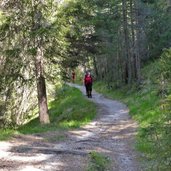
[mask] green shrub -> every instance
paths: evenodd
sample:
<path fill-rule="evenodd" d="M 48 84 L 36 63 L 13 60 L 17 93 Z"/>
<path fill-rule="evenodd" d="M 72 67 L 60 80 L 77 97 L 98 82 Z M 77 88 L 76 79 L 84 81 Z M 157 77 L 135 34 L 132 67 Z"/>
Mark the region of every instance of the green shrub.
<path fill-rule="evenodd" d="M 87 171 L 109 171 L 110 167 L 110 162 L 109 158 L 102 154 L 95 152 L 91 152 L 90 155 L 90 163 L 88 168 Z"/>

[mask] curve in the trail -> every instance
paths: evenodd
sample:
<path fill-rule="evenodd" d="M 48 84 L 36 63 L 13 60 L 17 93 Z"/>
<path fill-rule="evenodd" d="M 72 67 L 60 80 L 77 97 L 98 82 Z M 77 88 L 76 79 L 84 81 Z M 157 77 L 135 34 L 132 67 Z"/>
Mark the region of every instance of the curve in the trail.
<path fill-rule="evenodd" d="M 55 136 L 59 135 L 59 132 L 50 132 L 42 134 L 32 135 L 25 135 L 16 137 L 14 140 L 7 142 L 0 142 L 0 171 L 25 171 L 29 170 L 36 171 L 86 171 L 89 162 L 89 158 L 87 154 L 93 151 L 99 152 L 104 154 L 110 158 L 111 162 L 111 171 L 140 171 L 138 160 L 139 155 L 134 148 L 135 142 L 135 137 L 137 128 L 137 124 L 130 117 L 128 113 L 128 108 L 123 104 L 117 101 L 112 100 L 104 97 L 104 96 L 93 91 L 93 98 L 90 99 L 92 102 L 97 104 L 98 108 L 98 114 L 96 118 L 90 123 L 78 129 L 69 131 L 62 131 L 62 135 L 65 135 L 67 138 L 63 141 L 58 141 L 54 143 L 49 143 L 45 141 L 46 136 L 50 134 L 55 137 Z M 81 90 L 85 95 L 85 87 L 73 84 L 68 84 Z"/>
<path fill-rule="evenodd" d="M 137 123 L 131 119 L 129 115 L 129 111 L 126 105 L 117 101 L 106 98 L 102 95 L 93 91 L 93 98 L 90 100 L 98 105 L 100 115 L 95 121 L 85 126 L 83 130 L 76 131 L 78 135 L 76 137 L 80 143 L 86 141 L 90 149 L 105 153 L 111 157 L 113 165 L 113 170 L 120 171 L 140 171 L 138 164 L 138 154 L 135 149 L 135 138 L 137 127 Z M 68 84 L 81 90 L 84 95 L 85 93 L 85 87 L 73 84 Z M 84 148 L 87 149 L 89 148 Z"/>

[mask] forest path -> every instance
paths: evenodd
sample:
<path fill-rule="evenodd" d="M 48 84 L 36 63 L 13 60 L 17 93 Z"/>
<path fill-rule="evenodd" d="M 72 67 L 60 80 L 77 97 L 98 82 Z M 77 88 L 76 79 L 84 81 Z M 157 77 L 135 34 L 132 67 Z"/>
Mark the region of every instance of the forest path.
<path fill-rule="evenodd" d="M 98 108 L 98 114 L 95 120 L 87 125 L 77 129 L 66 132 L 67 131 L 51 132 L 41 134 L 17 136 L 12 140 L 8 142 L 0 142 L 0 171 L 25 171 L 29 170 L 34 171 L 86 171 L 88 164 L 89 160 L 88 153 L 95 151 L 104 154 L 110 158 L 111 162 L 111 171 L 141 171 L 137 160 L 139 156 L 134 148 L 135 142 L 135 137 L 137 126 L 137 124 L 132 120 L 128 114 L 128 108 L 123 104 L 117 101 L 112 100 L 108 99 L 101 95 L 93 91 L 93 97 L 91 101 L 97 104 Z M 72 84 L 69 86 L 73 86 L 79 89 L 85 94 L 84 87 Z M 53 142 L 46 141 L 56 137 L 61 137 L 61 140 Z"/>

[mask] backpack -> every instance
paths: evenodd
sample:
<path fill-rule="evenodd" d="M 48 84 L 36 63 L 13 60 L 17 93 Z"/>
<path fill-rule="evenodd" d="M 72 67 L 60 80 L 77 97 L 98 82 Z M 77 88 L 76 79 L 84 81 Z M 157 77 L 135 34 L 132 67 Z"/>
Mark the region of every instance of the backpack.
<path fill-rule="evenodd" d="M 85 83 L 87 84 L 92 83 L 92 77 L 90 76 L 86 76 L 85 79 Z"/>

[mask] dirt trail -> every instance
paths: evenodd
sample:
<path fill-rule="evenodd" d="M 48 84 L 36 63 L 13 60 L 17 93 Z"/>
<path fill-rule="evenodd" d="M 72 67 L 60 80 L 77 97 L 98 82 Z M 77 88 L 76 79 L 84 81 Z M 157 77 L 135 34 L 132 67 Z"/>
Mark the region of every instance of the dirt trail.
<path fill-rule="evenodd" d="M 110 158 L 112 171 L 139 171 L 141 170 L 137 161 L 138 157 L 138 153 L 135 151 L 134 146 L 135 141 L 134 138 L 136 133 L 137 125 L 128 115 L 128 108 L 120 102 L 108 99 L 97 93 L 93 91 L 93 98 L 90 100 L 98 105 L 98 111 L 99 113 L 96 119 L 89 124 L 79 129 L 74 130 L 67 132 L 51 132 L 42 134 L 23 136 L 17 136 L 12 140 L 8 142 L 0 142 L 0 171 L 25 171 L 29 170 L 34 171 L 86 171 L 89 159 L 87 154 L 93 151 L 103 153 Z M 51 143 L 46 141 L 49 137 L 52 139 L 57 136 L 65 137 L 62 141 L 58 141 Z M 78 88 L 85 94 L 84 87 L 76 85 L 70 85 Z"/>

